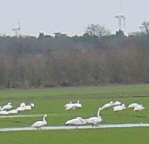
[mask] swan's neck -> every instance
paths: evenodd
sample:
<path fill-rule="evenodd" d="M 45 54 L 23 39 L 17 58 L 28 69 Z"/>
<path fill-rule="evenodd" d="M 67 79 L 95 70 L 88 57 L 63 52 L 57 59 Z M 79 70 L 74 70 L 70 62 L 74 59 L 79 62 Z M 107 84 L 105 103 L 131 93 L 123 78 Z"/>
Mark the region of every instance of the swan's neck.
<path fill-rule="evenodd" d="M 97 112 L 97 117 L 100 117 L 100 113 L 101 109 L 100 107 Z"/>
<path fill-rule="evenodd" d="M 48 116 L 44 115 L 43 120 L 44 121 L 46 120 L 44 119 Z"/>

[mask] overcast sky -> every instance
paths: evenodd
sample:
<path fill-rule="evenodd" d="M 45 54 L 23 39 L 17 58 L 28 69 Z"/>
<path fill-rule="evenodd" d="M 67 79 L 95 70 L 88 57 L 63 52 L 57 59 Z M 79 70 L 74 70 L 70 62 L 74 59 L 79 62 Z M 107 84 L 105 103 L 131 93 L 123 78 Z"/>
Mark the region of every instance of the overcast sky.
<path fill-rule="evenodd" d="M 149 21 L 149 0 L 0 0 L 0 34 L 14 35 L 14 31 L 11 29 L 18 27 L 18 22 L 20 22 L 21 28 L 21 35 L 31 35 L 38 36 L 39 32 L 43 32 L 47 34 L 53 35 L 56 32 L 66 33 L 68 35 L 82 35 L 85 31 L 86 27 L 91 24 L 98 24 L 108 29 L 113 33 L 118 29 L 118 19 L 115 18 L 115 16 L 121 14 L 126 17 L 126 25 L 124 31 L 127 33 L 133 32 L 140 31 L 139 27 L 140 27 L 143 21 Z"/>

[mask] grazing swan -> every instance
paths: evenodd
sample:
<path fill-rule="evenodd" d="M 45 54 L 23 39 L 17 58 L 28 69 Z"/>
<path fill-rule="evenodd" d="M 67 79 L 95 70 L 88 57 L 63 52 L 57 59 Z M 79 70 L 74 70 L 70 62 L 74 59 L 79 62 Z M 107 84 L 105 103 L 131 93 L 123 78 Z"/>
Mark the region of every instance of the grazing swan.
<path fill-rule="evenodd" d="M 97 117 L 90 117 L 84 120 L 86 120 L 86 123 L 93 124 L 93 126 L 98 126 L 96 125 L 102 121 L 102 119 L 100 115 L 99 116 L 101 109 L 102 111 L 102 107 L 99 107 L 99 108 L 97 112 Z"/>
<path fill-rule="evenodd" d="M 43 117 L 43 120 L 37 121 L 32 124 L 31 127 L 36 128 L 40 128 L 46 125 L 47 125 L 47 121 L 44 119 L 48 116 L 47 115 L 46 113 Z"/>
<path fill-rule="evenodd" d="M 86 124 L 86 119 L 85 121 L 82 117 L 79 117 L 66 121 L 65 125 L 73 125 L 77 126 Z"/>

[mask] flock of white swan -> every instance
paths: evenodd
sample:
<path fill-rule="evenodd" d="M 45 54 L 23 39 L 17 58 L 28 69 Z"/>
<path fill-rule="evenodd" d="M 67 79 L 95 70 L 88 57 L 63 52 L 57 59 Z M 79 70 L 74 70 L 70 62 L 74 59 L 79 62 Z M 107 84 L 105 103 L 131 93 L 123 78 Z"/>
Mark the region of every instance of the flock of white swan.
<path fill-rule="evenodd" d="M 97 115 L 98 116 L 95 116 L 87 118 L 77 117 L 66 121 L 65 125 L 74 125 L 78 126 L 81 125 L 90 124 L 94 126 L 97 126 L 101 121 L 102 123 L 102 117 L 100 115 L 100 111 L 106 109 L 111 108 L 109 107 L 113 108 L 113 111 L 116 112 L 121 111 L 126 109 L 126 108 L 125 104 L 120 102 L 121 101 L 111 101 L 98 108 Z M 136 103 L 132 103 L 128 105 L 128 108 L 130 108 L 134 110 L 135 111 L 141 111 L 145 109 L 145 108 L 142 104 Z M 82 107 L 82 103 L 81 105 L 78 100 L 77 104 L 79 103 L 80 105 L 81 106 L 77 107 L 75 105 L 76 103 L 69 102 L 71 103 L 69 103 L 64 106 L 65 108 L 65 110 L 76 109 L 76 108 L 80 108 Z M 67 107 L 68 105 L 68 109 Z"/>
<path fill-rule="evenodd" d="M 78 117 L 70 119 L 65 122 L 65 125 L 69 125 L 80 126 L 87 124 L 91 124 L 93 126 L 98 126 L 99 123 L 102 122 L 102 117 L 100 115 L 100 111 L 105 109 L 112 108 L 113 108 L 113 111 L 116 112 L 121 111 L 126 109 L 126 108 L 125 104 L 120 102 L 121 101 L 111 101 L 99 107 L 97 112 L 97 116 L 93 116 L 86 118 Z M 12 110 L 12 105 L 11 103 L 5 104 L 7 105 L 0 106 L 0 115 L 14 114 L 19 112 L 21 111 L 30 110 L 34 107 L 34 103 L 27 104 L 23 102 L 17 108 L 13 109 Z M 73 110 L 82 108 L 82 105 L 79 100 L 78 101 L 74 103 L 70 101 L 70 102 L 64 105 L 65 110 Z M 33 128 L 39 128 L 46 126 L 48 122 L 47 123 L 47 119 L 46 121 L 47 114 L 44 114 L 43 119 L 38 121 L 32 122 L 34 123 L 30 126 Z M 142 104 L 136 103 L 132 103 L 128 105 L 127 108 L 132 109 L 134 110 L 132 111 L 141 111 L 145 109 L 145 108 Z"/>
<path fill-rule="evenodd" d="M 14 109 L 12 103 L 8 102 L 10 103 L 8 103 L 4 105 L 0 106 L 0 115 L 17 114 L 16 113 L 27 110 L 31 110 L 34 106 L 34 103 L 27 104 L 24 102 L 20 103 L 20 105 L 15 108 Z"/>

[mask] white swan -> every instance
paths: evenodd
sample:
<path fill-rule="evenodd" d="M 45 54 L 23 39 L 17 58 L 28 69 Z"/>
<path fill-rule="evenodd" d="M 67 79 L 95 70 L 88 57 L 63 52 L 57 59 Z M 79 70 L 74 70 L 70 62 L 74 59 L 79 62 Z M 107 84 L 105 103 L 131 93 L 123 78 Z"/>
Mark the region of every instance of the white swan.
<path fill-rule="evenodd" d="M 93 124 L 93 126 L 98 126 L 96 125 L 102 121 L 102 119 L 100 115 L 99 116 L 101 109 L 102 111 L 102 107 L 99 107 L 99 108 L 97 112 L 97 117 L 90 117 L 84 120 L 86 120 L 86 123 Z"/>
<path fill-rule="evenodd" d="M 64 108 L 65 106 L 65 110 L 69 110 L 73 109 L 82 108 L 82 105 L 79 101 L 79 99 L 76 103 L 72 103 L 70 100 L 70 103 L 65 104 Z"/>
<path fill-rule="evenodd" d="M 11 109 L 13 110 L 9 110 L 8 113 L 10 114 L 14 114 L 18 113 L 18 110 L 16 109 Z"/>
<path fill-rule="evenodd" d="M 20 107 L 24 107 L 26 104 L 27 103 L 24 102 L 20 103 Z"/>
<path fill-rule="evenodd" d="M 127 109 L 126 108 L 125 104 L 121 104 L 123 105 L 120 105 L 113 107 L 113 111 L 115 112 L 125 110 L 123 109 Z"/>
<path fill-rule="evenodd" d="M 140 104 L 134 107 L 134 111 L 141 111 L 145 109 L 146 108 L 142 105 Z"/>
<path fill-rule="evenodd" d="M 31 110 L 34 106 L 34 104 L 32 103 L 29 104 L 24 106 L 25 108 L 25 110 Z"/>
<path fill-rule="evenodd" d="M 128 105 L 128 108 L 133 108 L 139 105 L 138 103 L 132 103 Z"/>
<path fill-rule="evenodd" d="M 12 104 L 10 103 L 7 104 L 2 107 L 2 110 L 8 110 L 12 109 Z"/>
<path fill-rule="evenodd" d="M 30 105 L 32 108 L 36 105 L 34 103 L 30 103 Z"/>
<path fill-rule="evenodd" d="M 114 103 L 113 101 L 113 106 L 118 106 L 122 104 L 120 101 L 115 101 Z"/>
<path fill-rule="evenodd" d="M 2 110 L 1 112 L 0 110 L 0 115 L 6 115 L 10 113 L 6 110 Z"/>
<path fill-rule="evenodd" d="M 48 116 L 47 115 L 46 113 L 43 117 L 43 120 L 38 121 L 34 122 L 31 126 L 33 128 L 40 128 L 46 125 L 47 125 L 47 121 L 44 119 Z"/>
<path fill-rule="evenodd" d="M 19 107 L 18 106 L 16 110 L 19 111 L 31 110 L 34 106 L 34 105 L 35 104 L 31 103 L 27 105 L 26 103 L 22 102 Z"/>
<path fill-rule="evenodd" d="M 85 121 L 82 117 L 79 117 L 66 121 L 65 125 L 73 125 L 77 126 L 86 124 L 86 119 Z"/>
<path fill-rule="evenodd" d="M 113 106 L 113 101 L 111 101 L 107 103 L 102 106 L 102 109 L 106 109 L 112 106 Z"/>
<path fill-rule="evenodd" d="M 74 108 L 74 104 L 70 101 L 69 103 L 65 104 L 64 108 L 65 106 L 65 110 L 75 109 Z"/>
<path fill-rule="evenodd" d="M 23 106 L 23 105 L 16 108 L 16 109 L 18 112 L 27 110 L 25 109 L 25 105 Z"/>
<path fill-rule="evenodd" d="M 79 100 L 77 102 L 73 104 L 74 109 L 78 108 L 82 108 L 82 105 Z"/>

